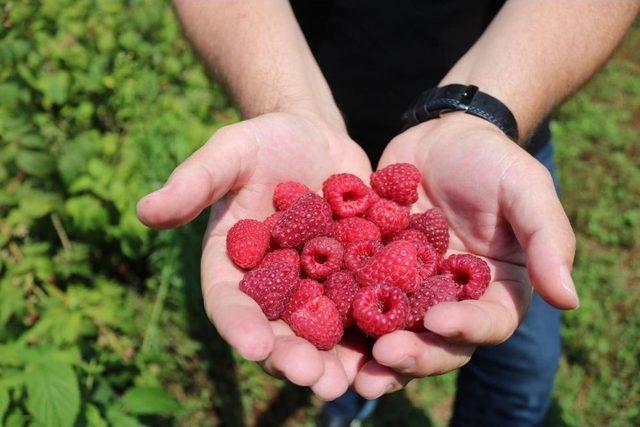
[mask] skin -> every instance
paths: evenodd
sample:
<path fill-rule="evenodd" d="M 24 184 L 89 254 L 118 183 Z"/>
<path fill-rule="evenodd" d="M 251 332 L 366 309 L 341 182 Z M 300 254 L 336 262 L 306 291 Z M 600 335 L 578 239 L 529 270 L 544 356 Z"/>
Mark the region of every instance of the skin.
<path fill-rule="evenodd" d="M 491 267 L 493 282 L 480 300 L 438 304 L 425 315 L 426 334 L 398 330 L 377 340 L 370 355 L 361 339 L 349 337 L 331 351 L 319 351 L 300 337 L 296 337 L 283 321 L 268 322 L 256 303 L 237 289 L 242 275 L 225 253 L 225 233 L 239 218 L 265 218 L 272 210 L 270 194 L 279 181 L 295 180 L 317 190 L 331 173 L 350 172 L 367 181 L 372 169 L 363 151 L 348 135 L 335 101 L 285 0 L 265 0 L 192 2 L 185 0 L 173 3 L 192 44 L 214 76 L 226 86 L 246 120 L 219 130 L 198 150 L 177 168 L 162 188 L 142 198 L 136 211 L 142 223 L 155 228 L 173 228 L 193 220 L 205 207 L 212 206 L 209 225 L 203 241 L 202 286 L 207 313 L 217 330 L 243 357 L 260 362 L 266 371 L 312 389 L 323 400 L 339 397 L 350 384 L 363 396 L 371 399 L 403 387 L 411 379 L 448 372 L 468 362 L 476 346 L 500 343 L 512 335 L 526 312 L 533 287 L 547 302 L 561 309 L 573 309 L 580 303 L 570 274 L 576 240 L 545 168 L 488 122 L 459 112 L 413 127 L 389 142 L 379 166 L 403 161 L 417 165 L 423 175 L 417 207 L 421 211 L 436 205 L 444 210 L 451 226 L 451 252 L 469 252 L 484 257 Z M 619 41 L 640 7 L 640 1 L 599 0 L 538 1 L 510 0 L 485 33 L 440 83 L 472 83 L 506 103 L 515 114 L 524 140 L 545 114 L 584 82 L 600 66 Z"/>

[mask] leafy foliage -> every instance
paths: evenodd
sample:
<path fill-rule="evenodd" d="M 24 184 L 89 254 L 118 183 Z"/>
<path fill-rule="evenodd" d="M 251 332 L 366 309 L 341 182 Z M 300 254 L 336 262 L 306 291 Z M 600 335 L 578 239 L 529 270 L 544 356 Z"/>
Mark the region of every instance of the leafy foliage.
<path fill-rule="evenodd" d="M 137 198 L 160 185 L 173 168 L 219 127 L 237 119 L 218 87 L 211 84 L 186 43 L 168 3 L 150 0 L 11 0 L 0 3 L 0 425 L 94 426 L 187 425 L 310 425 L 319 405 L 303 389 L 269 378 L 254 364 L 243 361 L 218 338 L 202 312 L 198 280 L 199 248 L 205 218 L 181 230 L 158 233 L 144 228 L 134 216 Z M 633 290 L 639 282 L 640 202 L 639 133 L 640 67 L 640 31 L 635 29 L 621 57 L 607 67 L 598 78 L 559 111 L 554 127 L 565 204 L 579 235 L 575 277 L 584 303 L 580 310 L 567 315 L 564 331 L 566 350 L 558 380 L 551 425 L 636 425 L 640 423 L 640 389 L 634 378 L 640 367 L 639 296 Z M 442 424 L 450 410 L 455 374 L 418 382 L 383 402 L 374 425 Z"/>

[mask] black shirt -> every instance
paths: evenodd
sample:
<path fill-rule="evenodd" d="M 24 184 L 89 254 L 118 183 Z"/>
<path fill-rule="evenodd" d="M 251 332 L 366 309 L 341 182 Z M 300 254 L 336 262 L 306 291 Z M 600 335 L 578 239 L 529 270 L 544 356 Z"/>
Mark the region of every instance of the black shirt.
<path fill-rule="evenodd" d="M 337 103 L 345 118 L 351 136 L 365 149 L 375 165 L 388 141 L 400 131 L 400 115 L 415 102 L 421 92 L 435 86 L 481 35 L 505 1 L 494 0 L 290 0 L 294 11 L 311 49 L 328 81 Z M 548 122 L 544 122 L 532 139 L 529 151 L 533 151 L 549 139 Z"/>

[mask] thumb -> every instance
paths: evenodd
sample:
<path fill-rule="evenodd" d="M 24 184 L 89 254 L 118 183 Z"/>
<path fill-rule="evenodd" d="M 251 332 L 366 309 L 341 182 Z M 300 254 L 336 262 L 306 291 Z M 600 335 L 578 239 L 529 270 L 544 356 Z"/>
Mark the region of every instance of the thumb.
<path fill-rule="evenodd" d="M 234 188 L 239 187 L 246 172 L 246 165 L 252 163 L 254 137 L 249 126 L 242 122 L 220 129 L 200 148 L 174 170 L 163 187 L 143 197 L 137 204 L 137 215 L 141 222 L 150 227 L 165 229 L 181 226 L 196 218 L 204 209 L 217 201 Z"/>
<path fill-rule="evenodd" d="M 511 225 L 517 239 L 525 250 L 527 267 L 533 287 L 546 302 L 560 309 L 573 309 L 579 307 L 579 299 L 570 273 L 572 268 L 575 251 L 575 237 L 570 223 L 558 198 L 551 175 L 546 168 L 531 159 L 531 163 L 510 168 L 502 183 L 505 203 L 502 210 Z"/>

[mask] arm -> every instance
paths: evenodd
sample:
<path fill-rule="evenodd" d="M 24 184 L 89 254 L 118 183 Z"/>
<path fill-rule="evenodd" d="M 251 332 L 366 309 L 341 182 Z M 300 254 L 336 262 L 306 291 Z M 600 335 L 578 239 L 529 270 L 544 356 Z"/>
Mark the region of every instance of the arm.
<path fill-rule="evenodd" d="M 213 204 L 208 228 L 204 237 L 201 265 L 201 281 L 206 311 L 222 337 L 245 358 L 260 362 L 268 372 L 285 377 L 296 384 L 309 387 L 322 399 L 332 399 L 342 394 L 353 380 L 364 356 L 356 343 L 341 343 L 334 352 L 320 352 L 307 341 L 295 335 L 283 321 L 269 322 L 255 302 L 237 288 L 243 273 L 231 263 L 226 253 L 225 236 L 230 227 L 242 218 L 264 219 L 273 211 L 271 195 L 277 182 L 293 180 L 307 184 L 310 188 L 319 189 L 323 180 L 335 172 L 350 172 L 366 179 L 372 171 L 363 151 L 347 136 L 344 124 L 326 83 L 300 31 L 287 1 L 283 0 L 224 1 L 175 1 L 175 7 L 188 36 L 207 66 L 228 88 L 246 120 L 219 129 L 202 147 L 176 168 L 162 188 L 144 197 L 138 204 L 138 215 L 142 222 L 155 228 L 171 228 L 190 222 L 204 209 Z"/>
<path fill-rule="evenodd" d="M 443 79 L 441 85 L 452 83 L 473 84 L 505 103 L 515 115 L 520 129 L 520 134 L 526 138 L 534 129 L 537 123 L 557 105 L 586 82 L 607 59 L 633 22 L 640 6 L 640 0 L 567 0 L 563 1 L 545 0 L 534 1 L 512 0 L 507 2 L 478 41 L 455 65 Z"/>
<path fill-rule="evenodd" d="M 422 170 L 424 195 L 418 203 L 424 208 L 439 206 L 445 211 L 451 228 L 451 246 L 454 252 L 469 252 L 485 257 L 491 268 L 493 281 L 480 300 L 440 304 L 426 312 L 424 324 L 429 333 L 417 334 L 401 330 L 381 337 L 372 348 L 374 359 L 363 366 L 354 383 L 356 390 L 369 398 L 400 388 L 411 379 L 448 372 L 467 363 L 477 345 L 494 345 L 509 339 L 528 310 L 532 286 L 549 303 L 563 310 L 578 307 L 578 297 L 570 274 L 575 250 L 575 236 L 555 191 L 549 172 L 536 160 L 490 123 L 474 116 L 458 112 L 413 127 L 392 140 L 381 159 L 381 166 L 402 161 L 415 164 Z M 583 84 L 603 63 L 618 43 L 640 7 L 639 1 L 595 0 L 537 1 L 509 0 L 479 40 L 442 80 L 441 85 L 452 83 L 473 84 L 504 102 L 514 113 L 524 139 L 550 110 Z"/>

